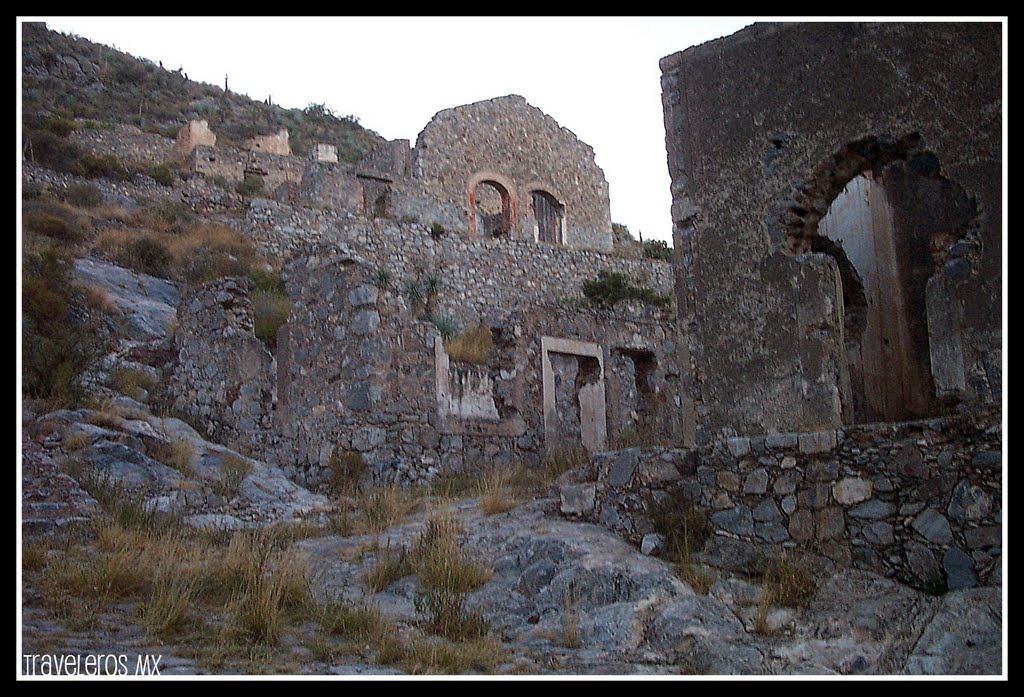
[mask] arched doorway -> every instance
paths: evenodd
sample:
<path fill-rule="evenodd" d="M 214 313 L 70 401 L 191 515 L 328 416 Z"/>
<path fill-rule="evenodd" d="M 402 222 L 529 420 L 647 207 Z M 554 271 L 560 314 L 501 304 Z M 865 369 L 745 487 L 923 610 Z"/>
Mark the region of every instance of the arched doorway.
<path fill-rule="evenodd" d="M 470 191 L 470 212 L 472 219 L 472 230 L 476 237 L 501 237 L 508 236 L 512 229 L 512 211 L 511 196 L 507 187 L 495 180 L 485 179 L 478 182 Z"/>
<path fill-rule="evenodd" d="M 845 364 L 842 368 L 843 420 L 848 423 L 905 420 L 943 414 L 952 404 L 937 393 L 932 367 L 929 311 L 936 310 L 927 298 L 929 279 L 942 268 L 954 243 L 968 235 L 978 210 L 960 186 L 942 176 L 937 158 L 918 149 L 915 135 L 901 140 L 884 142 L 871 138 L 848 145 L 825 165 L 804 188 L 807 204 L 794 207 L 802 224 L 791 229 L 789 243 L 796 251 L 828 253 L 837 261 L 842 289 Z"/>

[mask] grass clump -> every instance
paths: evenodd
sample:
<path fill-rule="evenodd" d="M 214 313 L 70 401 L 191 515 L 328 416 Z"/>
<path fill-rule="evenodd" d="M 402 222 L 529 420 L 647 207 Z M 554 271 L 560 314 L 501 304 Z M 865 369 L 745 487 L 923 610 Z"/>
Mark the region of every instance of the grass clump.
<path fill-rule="evenodd" d="M 431 316 L 431 320 L 441 336 L 445 340 L 452 339 L 458 332 L 458 325 L 454 318 L 447 314 L 442 312 L 436 312 Z"/>
<path fill-rule="evenodd" d="M 358 607 L 337 599 L 322 605 L 318 606 L 314 614 L 317 622 L 325 633 L 362 641 L 371 640 L 386 633 L 389 628 L 388 623 L 379 610 L 367 604 Z"/>
<path fill-rule="evenodd" d="M 116 261 L 121 265 L 142 273 L 162 278 L 170 278 L 170 267 L 174 260 L 170 251 L 164 243 L 152 237 L 147 236 L 134 239 L 129 242 L 121 249 L 116 257 Z"/>
<path fill-rule="evenodd" d="M 505 660 L 507 653 L 499 640 L 489 635 L 455 644 L 430 638 L 419 639 L 404 649 L 394 662 L 399 664 L 408 674 L 442 674 L 493 673 Z M 385 662 L 379 657 L 377 662 Z"/>
<path fill-rule="evenodd" d="M 592 305 L 603 308 L 611 308 L 618 302 L 624 300 L 637 300 L 661 308 L 667 308 L 671 302 L 671 297 L 660 294 L 645 286 L 638 285 L 625 274 L 601 270 L 596 279 L 584 281 L 582 285 L 582 290 L 585 297 Z"/>
<path fill-rule="evenodd" d="M 805 565 L 786 556 L 778 556 L 765 570 L 762 579 L 762 589 L 755 620 L 755 631 L 762 634 L 768 633 L 767 617 L 769 609 L 774 606 L 796 608 L 806 608 L 810 603 L 816 590 L 816 585 L 813 575 Z"/>
<path fill-rule="evenodd" d="M 252 470 L 252 464 L 247 460 L 231 453 L 221 453 L 220 458 L 220 478 L 214 481 L 212 485 L 215 494 L 226 499 L 231 499 L 238 495 L 242 483 Z"/>
<path fill-rule="evenodd" d="M 264 188 L 264 182 L 263 177 L 257 174 L 246 172 L 243 177 L 243 180 L 236 185 L 235 189 L 236 193 L 245 197 L 252 197 L 257 196 L 263 192 Z"/>
<path fill-rule="evenodd" d="M 446 350 L 451 360 L 482 365 L 486 364 L 494 349 L 494 344 L 491 330 L 486 324 L 480 323 L 475 327 L 461 332 L 447 343 Z"/>
<path fill-rule="evenodd" d="M 350 450 L 341 450 L 336 448 L 332 453 L 327 465 L 329 485 L 332 491 L 339 494 L 349 492 L 358 489 L 362 480 L 370 469 L 361 452 Z"/>
<path fill-rule="evenodd" d="M 142 391 L 151 392 L 156 385 L 156 380 L 152 375 L 142 370 L 120 366 L 109 372 L 108 385 L 121 393 L 137 400 Z"/>
<path fill-rule="evenodd" d="M 364 529 L 368 532 L 379 533 L 392 527 L 411 512 L 415 504 L 401 487 L 394 485 L 387 485 L 363 493 L 357 503 Z"/>
<path fill-rule="evenodd" d="M 164 564 L 158 569 L 149 598 L 139 608 L 143 627 L 149 635 L 162 638 L 171 636 L 179 632 L 188 625 L 190 610 L 194 603 L 198 588 L 197 577 L 180 574 L 174 564 Z"/>
<path fill-rule="evenodd" d="M 378 556 L 375 566 L 363 577 L 369 590 L 374 593 L 384 590 L 398 580 L 413 573 L 412 560 L 406 547 L 400 545 L 397 550 L 393 550 L 389 539 L 386 546 Z"/>
<path fill-rule="evenodd" d="M 493 468 L 480 479 L 481 509 L 485 515 L 492 515 L 509 511 L 516 506 L 517 500 L 511 484 L 511 476 L 507 471 L 497 468 Z"/>
<path fill-rule="evenodd" d="M 644 257 L 658 260 L 671 261 L 672 249 L 667 242 L 663 240 L 649 239 L 642 242 Z"/>
<path fill-rule="evenodd" d="M 649 497 L 646 502 L 646 509 L 655 530 L 664 539 L 664 549 L 660 556 L 673 564 L 678 576 L 700 594 L 706 594 L 713 582 L 713 578 L 691 563 L 691 555 L 703 548 L 711 529 L 705 512 L 684 494 L 682 489 L 677 487 L 669 491 L 667 496 L 660 498 Z"/>
<path fill-rule="evenodd" d="M 285 294 L 263 290 L 256 290 L 252 296 L 254 312 L 254 328 L 255 334 L 271 352 L 275 351 L 278 331 L 286 322 L 292 307 L 292 300 Z"/>
<path fill-rule="evenodd" d="M 146 442 L 146 453 L 154 459 L 180 472 L 185 476 L 191 478 L 195 476 L 195 471 L 192 463 L 195 459 L 196 449 L 190 441 L 183 439 L 175 439 L 167 441 L 153 439 Z"/>

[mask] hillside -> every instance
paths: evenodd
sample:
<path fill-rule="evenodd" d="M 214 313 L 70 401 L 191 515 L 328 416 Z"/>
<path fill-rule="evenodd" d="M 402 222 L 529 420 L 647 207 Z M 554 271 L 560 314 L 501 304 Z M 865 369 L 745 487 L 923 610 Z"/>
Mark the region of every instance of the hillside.
<path fill-rule="evenodd" d="M 222 87 L 187 80 L 183 73 L 162 68 L 156 64 L 87 40 L 49 30 L 44 23 L 25 23 L 23 27 L 23 118 L 26 129 L 39 128 L 54 118 L 91 120 L 103 125 L 122 123 L 135 125 L 146 131 L 173 137 L 184 123 L 191 119 L 206 119 L 225 145 L 238 145 L 246 138 L 285 127 L 289 130 L 292 148 L 295 153 L 305 153 L 316 143 L 336 144 L 341 161 L 356 162 L 363 154 L 385 141 L 378 134 L 361 126 L 355 116 L 337 117 L 322 105 L 312 104 L 304 109 L 289 109 L 256 101 L 242 95 L 225 92 Z"/>

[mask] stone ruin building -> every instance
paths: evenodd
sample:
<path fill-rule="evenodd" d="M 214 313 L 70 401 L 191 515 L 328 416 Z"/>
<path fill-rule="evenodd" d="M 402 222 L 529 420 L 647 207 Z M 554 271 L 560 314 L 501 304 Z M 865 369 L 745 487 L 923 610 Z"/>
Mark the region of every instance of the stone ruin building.
<path fill-rule="evenodd" d="M 330 145 L 318 145 L 309 158 L 290 156 L 285 133 L 254 141 L 246 150 L 221 149 L 204 123 L 189 124 L 174 147 L 196 172 L 235 181 L 260 175 L 274 196 L 252 201 L 244 231 L 268 253 L 280 258 L 293 308 L 272 357 L 251 334 L 251 305 L 244 282 L 222 281 L 200 289 L 183 302 L 177 339 L 179 408 L 215 425 L 225 439 L 260 450 L 304 484 L 319 484 L 336 452 L 360 452 L 376 481 L 419 482 L 445 471 L 538 462 L 545 453 L 581 447 L 595 456 L 584 473 L 561 490 L 563 514 L 604 524 L 638 543 L 652 532 L 643 501 L 678 487 L 709 512 L 719 535 L 786 547 L 812 547 L 836 560 L 894 576 L 920 587 L 942 573 L 952 588 L 998 582 L 1001 538 L 1001 37 L 998 23 L 761 24 L 661 60 L 674 235 L 673 262 L 613 256 L 607 184 L 590 147 L 519 96 L 509 96 L 441 111 L 415 141 L 392 140 L 355 165 L 340 163 Z M 602 270 L 623 273 L 674 299 L 669 309 L 630 302 L 601 310 L 578 302 L 582 283 Z M 440 328 L 445 323 L 489 330 L 494 348 L 483 364 L 452 360 Z M 658 448 L 608 450 L 638 434 Z"/>
<path fill-rule="evenodd" d="M 295 303 L 272 357 L 252 335 L 251 306 L 243 283 L 232 281 L 206 287 L 184 304 L 179 323 L 178 407 L 217 428 L 221 438 L 264 451 L 303 483 L 320 484 L 334 453 L 360 452 L 377 481 L 416 482 L 446 470 L 537 461 L 552 449 L 602 451 L 625 434 L 644 434 L 657 439 L 682 439 L 673 414 L 679 407 L 676 328 L 669 309 L 636 303 L 609 309 L 586 308 L 580 301 L 582 283 L 605 271 L 620 272 L 669 298 L 673 281 L 669 262 L 613 256 L 608 185 L 590 147 L 520 96 L 507 96 L 442 111 L 421 131 L 414 148 L 405 140 L 390 141 L 353 166 L 338 162 L 333 147 L 318 144 L 308 159 L 288 156 L 286 131 L 241 150 L 220 149 L 202 121 L 184 127 L 175 147 L 197 172 L 237 182 L 258 174 L 274 198 L 253 200 L 244 229 L 269 255 L 282 259 L 288 292 Z M 446 322 L 463 329 L 484 326 L 495 347 L 484 364 L 450 359 L 440 330 Z"/>

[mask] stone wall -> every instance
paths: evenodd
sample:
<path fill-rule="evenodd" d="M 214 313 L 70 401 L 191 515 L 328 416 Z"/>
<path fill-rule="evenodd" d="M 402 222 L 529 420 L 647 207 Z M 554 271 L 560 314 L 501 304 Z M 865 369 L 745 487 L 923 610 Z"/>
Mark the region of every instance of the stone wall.
<path fill-rule="evenodd" d="M 565 234 L 564 244 L 571 247 L 610 250 L 612 241 L 608 186 L 601 169 L 595 164 L 593 149 L 520 96 L 512 95 L 440 111 L 418 136 L 413 155 L 412 175 L 430 198 L 459 206 L 464 212 L 462 228 L 473 230 L 470 212 L 470 196 L 476 182 L 494 180 L 507 187 L 511 196 L 512 235 L 521 239 L 534 239 L 531 206 L 531 191 L 539 189 L 548 192 L 564 206 Z"/>
<path fill-rule="evenodd" d="M 419 482 L 445 471 L 460 471 L 485 465 L 538 464 L 546 448 L 573 449 L 587 444 L 580 439 L 585 428 L 569 384 L 570 400 L 558 402 L 574 432 L 550 442 L 546 420 L 542 337 L 594 343 L 604 366 L 600 410 L 605 441 L 641 433 L 663 442 L 676 438 L 672 407 L 678 404 L 678 369 L 673 365 L 675 326 L 647 308 L 626 306 L 603 311 L 551 306 L 490 308 L 486 322 L 495 346 L 485 365 L 466 364 L 450 359 L 433 321 L 424 321 L 438 309 L 408 298 L 399 284 L 383 284 L 377 266 L 347 251 L 326 246 L 295 258 L 285 269 L 288 289 L 296 303 L 278 339 L 278 403 L 275 421 L 276 459 L 298 480 L 314 486 L 326 480 L 332 453 L 357 450 L 369 465 L 375 481 Z"/>
<path fill-rule="evenodd" d="M 871 570 L 918 587 L 944 580 L 951 589 L 999 583 L 1002 536 L 1001 434 L 998 410 L 968 416 L 955 416 L 915 422 L 851 427 L 839 430 L 729 438 L 695 449 L 659 448 L 602 453 L 595 458 L 579 482 L 562 487 L 562 511 L 603 524 L 639 545 L 654 529 L 646 513 L 648 502 L 678 489 L 709 516 L 713 534 L 786 549 L 813 550 L 846 565 Z"/>
<path fill-rule="evenodd" d="M 398 290 L 418 273 L 437 273 L 443 286 L 438 296 L 438 308 L 465 324 L 525 306 L 557 304 L 560 300 L 570 307 L 582 295 L 582 281 L 596 278 L 600 269 L 626 274 L 660 293 L 671 294 L 673 279 L 669 262 L 646 259 L 627 259 L 597 252 L 549 246 L 509 239 L 468 239 L 455 234 L 433 235 L 427 225 L 386 220 L 363 221 L 318 210 L 288 207 L 269 200 L 253 200 L 244 230 L 268 255 L 284 258 L 302 254 L 319 243 L 335 244 L 384 270 Z"/>
<path fill-rule="evenodd" d="M 205 438 L 250 452 L 263 450 L 270 430 L 275 388 L 274 377 L 276 369 L 274 359 L 254 333 L 250 282 L 244 279 L 225 278 L 212 281 L 186 295 L 179 308 L 174 343 L 177 359 L 170 381 L 170 393 L 175 395 L 174 408 L 201 426 Z"/>
<path fill-rule="evenodd" d="M 112 154 L 124 161 L 136 162 L 144 164 L 158 164 L 171 159 L 175 141 L 157 134 L 145 133 L 135 126 L 117 124 L 111 129 L 97 129 L 79 128 L 69 135 L 69 140 L 94 152 Z"/>
<path fill-rule="evenodd" d="M 285 182 L 300 182 L 307 162 L 299 158 L 276 154 L 202 145 L 196 145 L 189 157 L 189 162 L 193 171 L 208 177 L 219 177 L 233 184 L 243 181 L 246 173 L 257 175 L 263 179 L 265 192 L 269 193 Z"/>
<path fill-rule="evenodd" d="M 857 273 L 843 249 L 819 233 L 817 226 L 843 188 L 861 173 L 897 180 L 897 164 L 927 185 L 885 185 L 898 235 L 894 253 L 877 252 L 879 263 L 891 266 L 905 296 L 906 311 L 890 294 L 891 312 L 906 312 L 919 331 L 906 358 L 887 358 L 892 368 L 909 359 L 935 398 L 920 417 L 943 413 L 958 401 L 999 401 L 1001 392 L 1001 43 L 998 23 L 796 23 L 755 25 L 736 34 L 664 58 L 661 62 L 667 145 L 672 183 L 678 302 L 681 322 L 690 329 L 679 360 L 693 367 L 685 379 L 690 408 L 682 417 L 693 424 L 700 443 L 733 431 L 763 433 L 831 428 L 850 422 L 852 374 L 860 370 L 846 346 L 858 330 L 851 311 L 864 300 Z M 964 204 L 937 217 L 928 192 L 961 192 L 944 197 L 943 206 Z"/>

